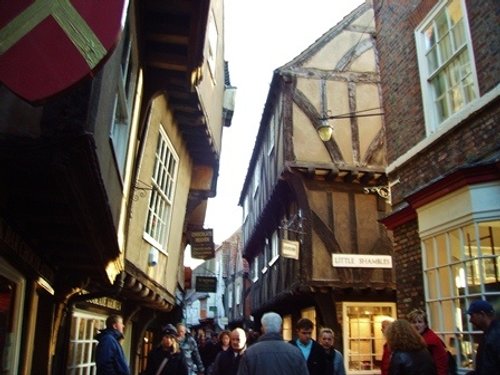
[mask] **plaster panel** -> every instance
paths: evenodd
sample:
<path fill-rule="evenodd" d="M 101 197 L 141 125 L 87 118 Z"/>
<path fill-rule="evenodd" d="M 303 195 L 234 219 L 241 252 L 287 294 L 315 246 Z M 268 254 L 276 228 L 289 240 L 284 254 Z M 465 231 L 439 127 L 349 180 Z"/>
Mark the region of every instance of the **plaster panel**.
<path fill-rule="evenodd" d="M 309 79 L 303 78 L 297 78 L 297 89 L 303 93 L 318 112 L 320 112 L 321 104 L 321 84 L 320 86 L 321 81 L 317 79 L 307 78 Z"/>
<path fill-rule="evenodd" d="M 355 59 L 352 63 L 350 67 L 350 71 L 361 72 L 376 72 L 377 70 L 375 62 L 375 54 L 373 49 L 370 49 Z"/>
<path fill-rule="evenodd" d="M 328 250 L 323 242 L 318 236 L 317 234 L 313 232 L 312 239 L 313 253 L 312 278 L 313 280 L 322 279 L 332 279 L 334 275 L 331 259 L 331 254 Z"/>
<path fill-rule="evenodd" d="M 306 62 L 304 63 L 304 67 L 309 68 L 314 68 L 324 70 L 334 70 L 338 63 L 344 56 L 360 39 L 360 34 L 356 32 L 347 31 L 343 31 L 323 47 Z"/>
<path fill-rule="evenodd" d="M 293 147 L 296 160 L 301 161 L 318 163 L 325 162 L 331 162 L 331 158 L 324 144 L 319 137 L 312 123 L 298 107 L 294 105 L 293 114 Z"/>
<path fill-rule="evenodd" d="M 358 247 L 361 254 L 369 253 L 372 248 L 380 237 L 380 225 L 377 220 L 378 220 L 376 201 L 377 198 L 372 194 L 358 194 L 355 196 L 356 214 L 356 219 L 357 225 L 356 232 L 358 240 Z"/>
<path fill-rule="evenodd" d="M 349 197 L 348 193 L 335 191 L 333 194 L 333 203 L 334 229 L 335 237 L 340 246 L 342 251 L 348 253 L 352 252 L 351 229 L 351 216 L 350 210 Z"/>

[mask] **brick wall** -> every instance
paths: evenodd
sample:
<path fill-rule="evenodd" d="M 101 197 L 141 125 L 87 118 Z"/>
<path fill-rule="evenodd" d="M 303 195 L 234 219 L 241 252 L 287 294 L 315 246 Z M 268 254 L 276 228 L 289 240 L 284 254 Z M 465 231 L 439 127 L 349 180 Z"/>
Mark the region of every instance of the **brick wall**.
<path fill-rule="evenodd" d="M 472 118 L 456 128 L 440 139 L 394 172 L 400 182 L 391 189 L 392 200 L 394 204 L 424 186 L 462 167 L 470 165 L 498 151 L 500 140 L 499 122 L 500 116 L 500 98 L 484 108 Z"/>
<path fill-rule="evenodd" d="M 426 136 L 414 33 L 415 29 L 438 1 L 434 0 L 403 0 L 395 1 L 374 0 L 374 8 L 376 12 L 377 46 L 380 59 L 380 68 L 387 135 L 387 155 L 389 163 L 402 155 Z M 500 81 L 500 2 L 496 0 L 467 0 L 466 2 L 475 58 L 475 62 L 481 95 L 495 87 Z"/>
<path fill-rule="evenodd" d="M 424 294 L 420 240 L 418 234 L 418 222 L 414 220 L 403 225 L 397 228 L 394 232 L 395 243 L 394 244 L 394 265 L 396 272 L 398 318 L 404 318 L 408 312 L 415 308 L 424 308 L 424 304 L 425 298 Z"/>

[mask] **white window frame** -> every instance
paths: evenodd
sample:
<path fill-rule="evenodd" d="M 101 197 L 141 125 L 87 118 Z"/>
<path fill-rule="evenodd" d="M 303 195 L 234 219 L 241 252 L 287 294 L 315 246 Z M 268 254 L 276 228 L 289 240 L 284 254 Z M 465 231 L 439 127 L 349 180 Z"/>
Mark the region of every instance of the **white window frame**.
<path fill-rule="evenodd" d="M 146 216 L 146 220 L 144 232 L 144 238 L 154 246 L 167 255 L 167 249 L 166 242 L 168 238 L 170 228 L 172 213 L 177 181 L 177 177 L 179 166 L 179 158 L 170 140 L 160 123 L 158 141 L 155 156 L 155 161 L 151 183 L 152 188 L 148 205 L 148 213 Z"/>
<path fill-rule="evenodd" d="M 126 23 L 121 42 L 121 48 L 117 50 L 121 52 L 120 66 L 117 70 L 116 88 L 113 111 L 113 118 L 110 133 L 110 139 L 118 169 L 120 175 L 123 181 L 125 172 L 127 155 L 129 143 L 133 109 L 138 78 L 139 66 L 139 60 L 135 28 L 135 22 L 132 11 Z"/>
<path fill-rule="evenodd" d="M 353 375 L 358 374 L 379 374 L 381 369 L 375 365 L 380 365 L 385 339 L 381 330 L 381 322 L 388 319 L 392 320 L 396 319 L 396 304 L 391 302 L 371 302 L 347 301 L 342 303 L 344 352 L 344 365 L 348 373 Z M 348 312 L 352 308 L 359 311 L 365 316 L 363 321 L 351 319 Z M 389 314 L 383 314 L 380 310 L 380 314 L 374 314 L 372 309 L 389 310 Z M 359 352 L 350 348 L 367 348 L 366 352 Z M 369 325 L 369 332 L 364 332 L 362 328 L 366 327 L 367 322 Z M 358 368 L 354 368 L 356 364 L 359 364 Z M 368 311 L 368 313 L 364 314 L 363 311 Z M 370 368 L 366 366 L 369 362 Z"/>
<path fill-rule="evenodd" d="M 251 266 L 252 272 L 251 270 L 252 278 L 252 282 L 254 282 L 258 281 L 259 277 L 259 265 L 258 256 L 255 256 L 251 264 Z"/>
<path fill-rule="evenodd" d="M 459 48 L 452 51 L 451 56 L 444 62 L 440 61 L 441 57 L 438 57 L 438 66 L 435 71 L 431 71 L 427 59 L 426 54 L 428 51 L 426 44 L 425 32 L 433 23 L 440 16 L 449 8 L 450 0 L 441 0 L 431 11 L 418 27 L 416 28 L 415 33 L 421 89 L 424 111 L 426 130 L 428 136 L 438 131 L 446 121 L 462 111 L 480 97 L 476 71 L 475 62 L 473 54 L 472 42 L 465 4 L 464 0 L 451 0 L 458 2 L 462 13 L 462 17 L 464 36 L 464 44 Z M 438 108 L 432 84 L 430 80 L 437 77 L 446 69 L 451 68 L 452 64 L 457 62 L 459 57 L 463 52 L 468 59 L 470 66 L 470 75 L 473 97 L 468 102 L 465 97 L 461 106 L 457 109 L 453 110 L 449 100 L 447 106 L 450 113 L 445 117 L 439 120 Z M 459 83 L 458 87 L 463 94 L 463 85 Z M 439 48 L 436 48 L 437 53 L 440 55 Z M 448 77 L 452 76 L 452 73 L 445 76 Z M 450 87 L 446 84 L 447 90 Z M 451 94 L 445 97 L 450 98 Z"/>
<path fill-rule="evenodd" d="M 271 251 L 271 258 L 268 264 L 271 266 L 279 259 L 280 255 L 279 253 L 280 241 L 278 230 L 274 231 L 271 237 L 271 245 L 270 243 Z"/>
<path fill-rule="evenodd" d="M 472 301 L 485 298 L 494 304 L 500 300 L 500 292 L 496 285 L 499 279 L 500 257 L 498 250 L 500 242 L 500 202 L 498 198 L 500 191 L 500 184 L 496 181 L 467 186 L 419 208 L 418 215 L 421 243 L 423 277 L 427 316 L 430 325 L 446 344 L 451 353 L 461 360 L 457 363 L 459 369 L 471 369 L 477 347 L 475 337 L 481 334 L 471 324 L 466 313 L 467 308 Z"/>
<path fill-rule="evenodd" d="M 67 368 L 69 374 L 78 373 L 93 373 L 96 367 L 94 355 L 98 341 L 94 338 L 98 331 L 105 328 L 106 315 L 92 313 L 80 310 L 74 310 L 72 318 L 72 336 L 70 337 L 68 365 Z M 79 350 L 82 346 L 87 348 L 84 350 Z"/>

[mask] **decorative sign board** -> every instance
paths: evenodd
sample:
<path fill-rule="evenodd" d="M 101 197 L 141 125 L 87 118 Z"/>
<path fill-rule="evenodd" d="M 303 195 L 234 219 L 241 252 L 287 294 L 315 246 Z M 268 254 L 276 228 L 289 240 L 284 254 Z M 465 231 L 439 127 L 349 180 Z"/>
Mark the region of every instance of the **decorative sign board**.
<path fill-rule="evenodd" d="M 300 243 L 297 241 L 282 239 L 281 242 L 281 255 L 285 258 L 289 258 L 298 260 L 299 259 L 299 255 Z"/>
<path fill-rule="evenodd" d="M 215 255 L 213 239 L 213 229 L 204 229 L 206 230 L 195 231 L 191 231 L 190 236 L 191 254 L 192 258 L 201 259 L 205 259 L 203 260 L 214 258 Z"/>
<path fill-rule="evenodd" d="M 356 254 L 332 254 L 332 263 L 333 267 L 360 268 L 392 268 L 392 257 L 387 255 Z"/>
<path fill-rule="evenodd" d="M 201 276 L 197 276 L 196 279 L 196 283 L 195 288 L 196 292 L 200 292 L 215 293 L 216 291 L 217 282 L 217 278 L 215 277 Z"/>

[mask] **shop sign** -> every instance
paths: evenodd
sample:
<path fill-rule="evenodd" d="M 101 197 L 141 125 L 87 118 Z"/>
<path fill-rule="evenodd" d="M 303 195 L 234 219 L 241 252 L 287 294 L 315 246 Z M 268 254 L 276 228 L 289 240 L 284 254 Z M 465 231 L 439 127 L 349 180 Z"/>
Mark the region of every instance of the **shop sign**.
<path fill-rule="evenodd" d="M 299 255 L 300 243 L 297 241 L 282 239 L 281 242 L 281 255 L 285 258 L 289 258 L 298 260 L 299 259 Z"/>
<path fill-rule="evenodd" d="M 356 254 L 332 254 L 332 263 L 333 267 L 358 268 L 392 268 L 392 257 L 387 255 Z"/>
<path fill-rule="evenodd" d="M 217 279 L 216 277 L 201 276 L 197 276 L 196 279 L 196 283 L 195 288 L 196 292 L 216 293 Z"/>
<path fill-rule="evenodd" d="M 107 297 L 101 297 L 99 298 L 95 298 L 88 301 L 89 303 L 103 307 L 111 309 L 118 311 L 121 311 L 122 305 L 121 307 L 121 302 L 111 298 Z"/>
<path fill-rule="evenodd" d="M 204 229 L 206 230 L 194 231 L 190 232 L 191 258 L 201 259 L 205 259 L 203 260 L 214 258 L 215 255 L 213 239 L 213 229 Z"/>

